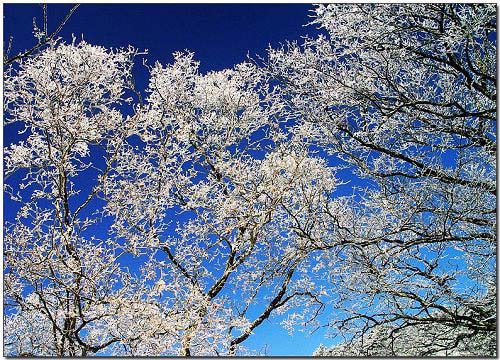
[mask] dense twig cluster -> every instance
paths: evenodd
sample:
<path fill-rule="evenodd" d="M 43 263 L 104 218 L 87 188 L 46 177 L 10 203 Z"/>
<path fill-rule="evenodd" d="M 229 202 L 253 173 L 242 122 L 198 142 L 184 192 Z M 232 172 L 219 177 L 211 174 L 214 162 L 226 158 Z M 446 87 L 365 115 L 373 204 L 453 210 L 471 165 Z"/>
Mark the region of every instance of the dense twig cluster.
<path fill-rule="evenodd" d="M 50 41 L 40 54 L 10 59 L 4 77 L 6 123 L 23 124 L 24 132 L 5 149 L 6 192 L 19 204 L 14 222 L 5 223 L 5 344 L 8 354 L 72 356 L 98 354 L 133 355 L 232 355 L 245 353 L 243 345 L 257 327 L 274 314 L 281 314 L 286 328 L 327 326 L 347 337 L 345 343 L 331 349 L 319 348 L 317 355 L 491 355 L 495 353 L 496 313 L 496 17 L 494 5 L 427 4 L 421 5 L 318 5 L 313 23 L 325 30 L 325 35 L 269 51 L 267 59 L 239 64 L 232 69 L 201 74 L 192 53 L 176 53 L 172 65 L 152 65 L 145 99 L 133 87 L 132 68 L 139 53 L 132 48 L 111 51 L 84 42 L 67 44 Z"/>

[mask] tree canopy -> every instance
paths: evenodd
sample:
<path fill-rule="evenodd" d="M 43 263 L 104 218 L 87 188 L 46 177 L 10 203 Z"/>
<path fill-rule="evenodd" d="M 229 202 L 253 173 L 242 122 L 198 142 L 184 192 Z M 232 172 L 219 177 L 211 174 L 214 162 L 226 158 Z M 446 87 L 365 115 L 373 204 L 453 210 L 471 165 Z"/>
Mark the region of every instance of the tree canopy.
<path fill-rule="evenodd" d="M 341 344 L 316 350 L 315 356 L 390 356 L 467 355 L 494 356 L 496 352 L 496 12 L 495 5 L 453 4 L 315 5 L 313 23 L 323 34 L 269 49 L 265 57 L 235 65 L 232 69 L 202 73 L 193 52 L 175 53 L 171 64 L 149 66 L 149 84 L 146 90 L 134 86 L 134 67 L 143 54 L 132 47 L 111 50 L 82 41 L 65 43 L 52 37 L 30 52 L 6 62 L 4 72 L 4 126 L 21 126 L 24 130 L 4 148 L 4 193 L 19 204 L 14 221 L 4 222 L 4 342 L 7 355 L 58 356 L 123 355 L 239 355 L 247 353 L 245 342 L 264 321 L 278 314 L 285 328 L 315 330 L 322 326 L 343 339 Z"/>

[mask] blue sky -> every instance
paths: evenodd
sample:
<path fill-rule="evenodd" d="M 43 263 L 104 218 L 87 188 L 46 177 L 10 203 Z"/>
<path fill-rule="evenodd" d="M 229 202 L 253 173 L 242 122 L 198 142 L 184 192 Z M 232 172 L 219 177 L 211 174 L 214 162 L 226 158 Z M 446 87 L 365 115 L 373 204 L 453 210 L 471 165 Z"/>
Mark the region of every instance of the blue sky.
<path fill-rule="evenodd" d="M 188 49 L 195 52 L 197 60 L 201 61 L 201 71 L 219 70 L 233 65 L 244 60 L 248 54 L 263 54 L 269 44 L 276 45 L 288 39 L 293 40 L 305 35 L 315 33 L 314 26 L 304 26 L 310 19 L 312 6 L 308 4 L 172 4 L 82 4 L 75 13 L 61 33 L 63 39 L 70 41 L 72 33 L 79 38 L 83 35 L 85 40 L 91 43 L 111 47 L 126 46 L 130 44 L 139 49 L 149 49 L 148 61 L 170 62 L 174 51 Z M 33 16 L 40 21 L 42 12 L 40 6 L 31 4 L 4 4 L 4 37 L 14 36 L 13 50 L 26 48 L 33 44 L 32 28 Z M 48 14 L 50 32 L 71 6 L 66 4 L 50 4 Z"/>
<path fill-rule="evenodd" d="M 308 4 L 159 4 L 82 4 L 67 23 L 60 34 L 63 40 L 70 42 L 73 34 L 78 40 L 82 38 L 90 43 L 107 47 L 124 47 L 131 45 L 139 49 L 148 49 L 149 54 L 145 57 L 150 65 L 157 60 L 164 64 L 172 62 L 172 52 L 186 49 L 195 52 L 195 59 L 201 62 L 199 69 L 203 72 L 227 68 L 245 60 L 247 56 L 264 55 L 268 45 L 277 46 L 287 40 L 298 40 L 307 34 L 312 35 L 318 32 L 313 26 L 302 26 L 309 22 L 312 6 Z M 309 337 L 299 331 L 292 337 L 272 319 L 262 324 L 244 344 L 248 348 L 259 351 L 266 347 L 268 355 L 311 355 L 321 342 L 329 344 L 320 331 Z M 38 4 L 4 4 L 4 38 L 13 37 L 11 56 L 34 45 L 36 41 L 32 34 L 34 16 L 41 27 L 42 9 Z M 49 32 L 52 32 L 71 6 L 67 4 L 49 4 L 48 9 Z M 148 70 L 137 63 L 136 72 L 136 82 L 139 89 L 144 90 L 148 77 Z M 13 126 L 4 130 L 4 142 L 6 145 L 15 141 L 17 129 Z M 9 212 L 10 201 L 5 201 L 5 209 L 6 219 L 14 215 L 13 207 Z"/>

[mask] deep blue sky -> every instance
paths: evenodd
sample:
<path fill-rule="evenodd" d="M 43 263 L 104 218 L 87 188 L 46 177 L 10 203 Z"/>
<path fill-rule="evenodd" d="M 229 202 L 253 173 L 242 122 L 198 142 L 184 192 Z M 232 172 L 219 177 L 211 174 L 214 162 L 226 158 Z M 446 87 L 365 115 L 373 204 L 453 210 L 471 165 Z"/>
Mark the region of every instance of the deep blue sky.
<path fill-rule="evenodd" d="M 305 4 L 184 4 L 82 4 L 69 20 L 60 35 L 65 41 L 70 42 L 73 34 L 79 39 L 83 38 L 90 43 L 107 47 L 123 47 L 131 45 L 139 49 L 148 49 L 149 53 L 146 57 L 150 65 L 157 60 L 164 64 L 172 62 L 172 52 L 187 49 L 195 52 L 195 59 L 201 62 L 201 72 L 229 68 L 246 59 L 247 55 L 265 55 L 265 50 L 269 44 L 277 46 L 287 40 L 299 40 L 304 35 L 317 33 L 312 26 L 303 27 L 310 21 L 309 15 L 313 5 Z M 270 321 L 265 321 L 243 345 L 258 351 L 267 346 L 267 355 L 311 355 L 321 342 L 330 343 L 322 337 L 321 330 L 310 338 L 301 333 L 290 336 L 281 327 Z M 34 45 L 36 41 L 32 34 L 33 17 L 37 18 L 39 27 L 41 26 L 42 10 L 38 4 L 4 4 L 4 40 L 13 35 L 12 55 Z M 65 4 L 49 4 L 48 9 L 49 32 L 53 31 L 72 5 Z M 147 70 L 138 63 L 136 69 L 136 81 L 139 89 L 143 90 L 147 82 Z M 6 128 L 4 134 L 4 144 L 13 142 L 16 131 Z M 5 204 L 7 214 L 9 205 Z"/>
<path fill-rule="evenodd" d="M 61 37 L 67 41 L 71 41 L 71 33 L 80 39 L 82 35 L 87 42 L 108 47 L 121 47 L 132 45 L 137 49 L 149 49 L 148 62 L 159 61 L 163 63 L 171 62 L 173 52 L 187 49 L 195 52 L 197 60 L 201 61 L 201 71 L 225 69 L 245 60 L 247 55 L 264 54 L 269 43 L 276 46 L 288 39 L 299 40 L 301 36 L 315 32 L 313 26 L 302 26 L 310 21 L 309 15 L 313 5 L 307 4 L 127 4 L 82 4 L 70 19 L 61 33 Z M 28 4 L 4 4 L 4 38 L 14 36 L 12 53 L 31 47 L 35 41 L 32 32 L 33 17 L 37 17 L 39 26 L 41 26 L 42 12 L 40 5 Z M 49 4 L 48 9 L 49 31 L 53 30 L 72 5 L 64 4 Z"/>

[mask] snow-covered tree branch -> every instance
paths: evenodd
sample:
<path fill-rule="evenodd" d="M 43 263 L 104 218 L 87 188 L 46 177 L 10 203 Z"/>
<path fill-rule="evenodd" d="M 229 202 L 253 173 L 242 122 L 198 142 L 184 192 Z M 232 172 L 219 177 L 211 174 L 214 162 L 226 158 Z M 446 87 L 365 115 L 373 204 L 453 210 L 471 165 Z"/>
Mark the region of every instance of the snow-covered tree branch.
<path fill-rule="evenodd" d="M 230 69 L 202 73 L 192 52 L 175 53 L 172 63 L 149 66 L 149 83 L 145 91 L 134 87 L 134 66 L 143 53 L 131 47 L 112 50 L 82 42 L 65 43 L 53 41 L 35 55 L 14 60 L 4 70 L 4 125 L 23 128 L 16 138 L 7 140 L 4 148 L 5 194 L 15 203 L 13 220 L 4 221 L 4 340 L 7 355 L 56 356 L 125 355 L 137 356 L 242 355 L 250 352 L 244 344 L 267 319 L 280 319 L 287 330 L 329 328 L 332 334 L 344 337 L 342 344 L 316 350 L 316 355 L 392 356 L 465 355 L 493 356 L 496 352 L 496 7 L 467 4 L 357 5 L 316 5 L 312 26 L 318 26 L 324 34 L 269 50 L 267 58 L 238 64 Z"/>
<path fill-rule="evenodd" d="M 494 341 L 496 329 L 496 73 L 495 8 L 487 5 L 426 4 L 422 5 L 318 5 L 313 23 L 326 30 L 329 35 L 307 40 L 302 46 L 295 44 L 271 52 L 266 68 L 282 85 L 282 98 L 292 118 L 317 131 L 316 141 L 342 162 L 357 177 L 371 181 L 351 199 L 345 201 L 350 213 L 348 222 L 340 223 L 334 212 L 330 220 L 340 226 L 341 232 L 330 236 L 332 244 L 346 244 L 342 251 L 342 261 L 332 269 L 332 285 L 336 294 L 335 307 L 345 311 L 345 317 L 332 319 L 334 325 L 356 339 L 365 334 L 380 334 L 371 341 L 384 342 L 378 327 L 417 334 L 427 327 L 449 335 L 434 338 L 434 346 L 415 347 L 410 353 L 401 346 L 379 355 L 429 355 L 462 346 L 464 338 L 476 337 Z M 356 340 L 359 354 L 378 354 L 359 346 L 364 342 Z M 488 352 L 492 345 L 487 345 L 482 351 Z"/>

